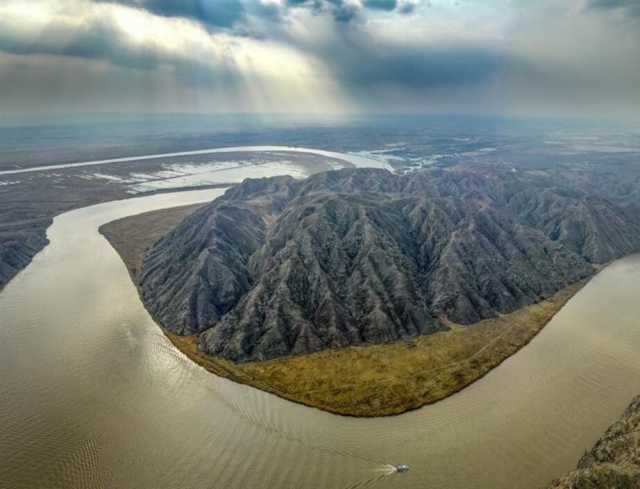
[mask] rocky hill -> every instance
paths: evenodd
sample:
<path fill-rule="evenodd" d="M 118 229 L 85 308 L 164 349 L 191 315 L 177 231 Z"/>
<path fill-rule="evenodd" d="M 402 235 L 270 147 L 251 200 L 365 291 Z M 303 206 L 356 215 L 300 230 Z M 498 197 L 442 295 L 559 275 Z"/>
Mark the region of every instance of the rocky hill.
<path fill-rule="evenodd" d="M 534 303 L 593 273 L 593 266 L 640 249 L 640 225 L 626 209 L 577 189 L 556 186 L 522 174 L 454 169 L 395 175 L 383 170 L 363 169 L 328 172 L 300 181 L 288 177 L 248 180 L 193 214 L 153 246 L 146 256 L 139 282 L 143 299 L 150 312 L 168 329 L 179 334 L 199 334 L 202 350 L 240 363 L 357 344 L 379 343 L 446 330 L 445 319 L 466 325 Z"/>

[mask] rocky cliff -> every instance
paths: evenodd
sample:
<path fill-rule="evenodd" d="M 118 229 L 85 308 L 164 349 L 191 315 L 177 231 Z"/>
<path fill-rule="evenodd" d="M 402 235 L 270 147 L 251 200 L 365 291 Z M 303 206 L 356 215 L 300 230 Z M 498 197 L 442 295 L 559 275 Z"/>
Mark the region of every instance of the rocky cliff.
<path fill-rule="evenodd" d="M 193 214 L 160 241 L 146 255 L 139 285 L 147 308 L 167 329 L 180 334 L 199 334 L 202 350 L 235 361 L 253 361 L 363 343 L 379 343 L 446 330 L 442 318 L 466 325 L 534 303 L 593 273 L 593 266 L 640 249 L 640 224 L 625 210 L 604 199 L 570 188 L 542 185 L 533 178 L 509 173 L 451 169 L 396 175 L 383 170 L 361 169 L 329 172 L 298 181 L 288 177 L 248 180 Z"/>
<path fill-rule="evenodd" d="M 640 485 L 640 446 L 638 434 L 640 430 L 640 397 L 636 397 L 625 411 L 622 417 L 608 429 L 606 433 L 597 442 L 593 448 L 582 457 L 576 470 L 553 483 L 550 489 L 637 489 Z"/>

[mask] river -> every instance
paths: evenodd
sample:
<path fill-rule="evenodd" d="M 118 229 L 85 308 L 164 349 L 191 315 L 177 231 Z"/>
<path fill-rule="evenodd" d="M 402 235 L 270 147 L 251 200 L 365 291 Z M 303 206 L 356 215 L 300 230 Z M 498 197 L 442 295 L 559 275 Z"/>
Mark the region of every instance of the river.
<path fill-rule="evenodd" d="M 364 419 L 340 417 L 292 403 L 263 392 L 216 377 L 190 362 L 168 342 L 144 309 L 121 260 L 98 231 L 99 225 L 122 217 L 156 209 L 209 200 L 222 193 L 221 189 L 156 195 L 113 202 L 80 209 L 56 217 L 48 232 L 51 244 L 0 293 L 0 489 L 99 488 L 166 489 L 325 489 L 402 488 L 491 489 L 538 488 L 570 468 L 640 390 L 640 256 L 627 257 L 607 267 L 573 298 L 533 342 L 476 383 L 444 401 L 394 418 Z M 409 473 L 390 474 L 388 463 L 410 464 Z"/>
<path fill-rule="evenodd" d="M 165 159 L 189 156 L 198 156 L 210 154 L 241 153 L 272 152 L 296 153 L 317 155 L 349 162 L 357 167 L 364 167 L 392 169 L 383 156 L 376 157 L 372 154 L 341 153 L 311 148 L 283 146 L 239 146 L 237 147 L 226 147 L 189 151 L 146 155 L 69 163 L 38 166 L 0 171 L 0 176 L 13 175 L 27 173 L 92 166 L 100 166 L 117 163 Z"/>

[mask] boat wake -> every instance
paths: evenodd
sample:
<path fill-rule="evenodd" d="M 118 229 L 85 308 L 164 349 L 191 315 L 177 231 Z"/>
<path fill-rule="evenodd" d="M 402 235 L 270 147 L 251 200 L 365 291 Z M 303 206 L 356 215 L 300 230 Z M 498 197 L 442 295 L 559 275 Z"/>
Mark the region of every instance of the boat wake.
<path fill-rule="evenodd" d="M 363 489 L 372 487 L 382 480 L 397 473 L 401 472 L 396 465 L 388 464 L 384 464 L 384 465 L 377 467 L 371 471 L 371 475 L 345 487 L 344 489 Z"/>
<path fill-rule="evenodd" d="M 389 476 L 395 474 L 399 472 L 398 467 L 395 465 L 389 464 L 385 464 L 384 466 L 374 469 L 374 471 L 382 474 L 385 476 Z"/>

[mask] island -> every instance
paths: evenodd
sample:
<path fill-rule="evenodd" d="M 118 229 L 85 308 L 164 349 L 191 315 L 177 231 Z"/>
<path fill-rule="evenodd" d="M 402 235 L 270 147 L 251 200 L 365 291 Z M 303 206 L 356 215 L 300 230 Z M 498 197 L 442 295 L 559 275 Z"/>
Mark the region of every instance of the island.
<path fill-rule="evenodd" d="M 178 348 L 208 370 L 294 401 L 346 416 L 379 416 L 397 414 L 440 400 L 474 382 L 529 342 L 603 264 L 640 249 L 640 224 L 628 210 L 603 198 L 559 182 L 544 180 L 535 175 L 488 168 L 453 167 L 398 174 L 372 169 L 347 169 L 321 173 L 299 181 L 288 176 L 246 180 L 206 206 L 135 216 L 103 226 L 101 230 L 125 260 L 147 309 Z"/>

